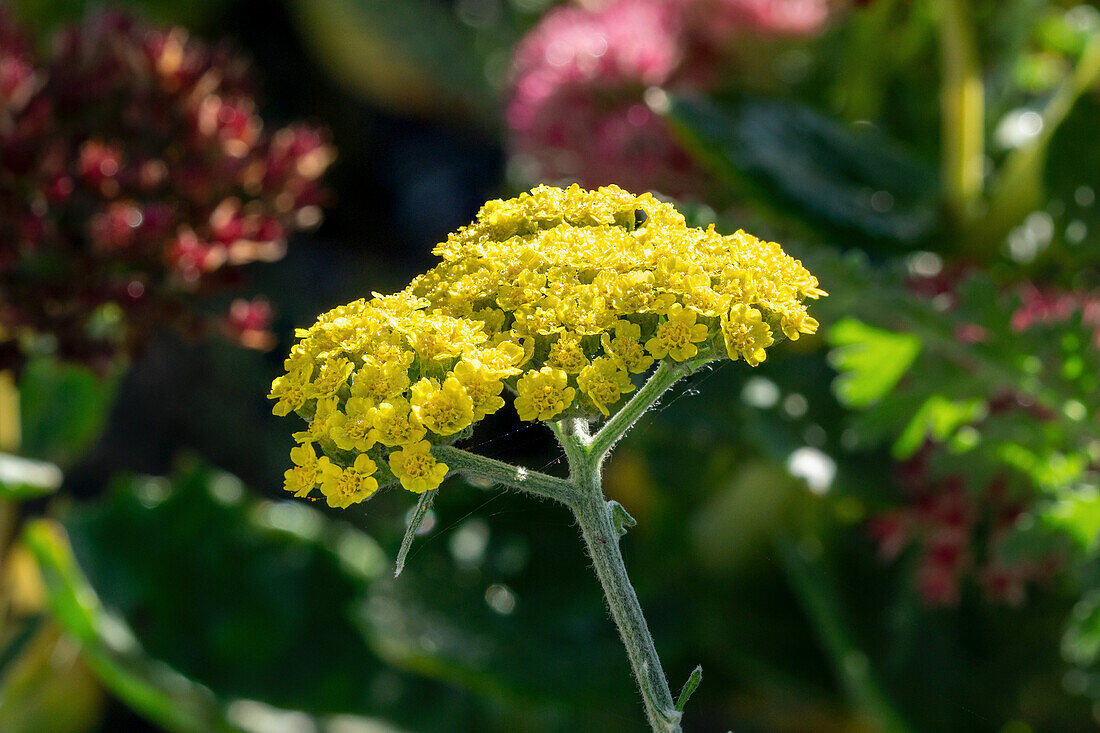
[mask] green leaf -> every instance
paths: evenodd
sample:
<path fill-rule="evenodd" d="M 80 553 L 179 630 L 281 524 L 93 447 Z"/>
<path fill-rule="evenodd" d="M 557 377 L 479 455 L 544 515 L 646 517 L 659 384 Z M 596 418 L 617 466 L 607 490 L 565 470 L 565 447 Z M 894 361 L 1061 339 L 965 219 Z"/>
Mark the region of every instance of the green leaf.
<path fill-rule="evenodd" d="M 1060 498 L 1040 515 L 1043 523 L 1070 536 L 1081 549 L 1088 551 L 1095 548 L 1100 532 L 1100 491 L 1091 486 L 1075 490 Z"/>
<path fill-rule="evenodd" d="M 931 395 L 913 417 L 895 442 L 892 451 L 894 456 L 899 459 L 911 457 L 922 445 L 927 436 L 938 442 L 945 440 L 960 427 L 977 419 L 984 414 L 986 406 L 984 400 L 977 398 L 959 401 L 951 400 L 940 395 Z"/>
<path fill-rule="evenodd" d="M 396 560 L 394 570 L 394 577 L 399 577 L 405 566 L 407 555 L 417 534 L 425 518 L 428 514 L 438 489 L 430 489 L 421 494 L 417 504 L 409 520 Z"/>
<path fill-rule="evenodd" d="M 380 666 L 347 611 L 362 601 L 367 582 L 384 572 L 387 557 L 372 539 L 343 523 L 330 521 L 303 501 L 254 502 L 238 479 L 192 460 L 183 462 L 171 477 L 119 477 L 104 500 L 77 506 L 65 520 L 76 552 L 99 594 L 130 621 L 148 653 L 214 690 L 220 698 L 251 698 L 277 707 L 315 712 L 360 712 L 364 692 Z"/>
<path fill-rule="evenodd" d="M 839 400 L 848 407 L 858 408 L 868 406 L 880 400 L 894 388 L 920 353 L 922 342 L 916 335 L 889 331 L 871 326 L 852 318 L 846 318 L 832 325 L 827 338 L 833 349 L 829 355 L 832 365 L 841 373 L 833 386 Z"/>
<path fill-rule="evenodd" d="M 700 665 L 694 669 L 685 683 L 677 699 L 675 706 L 676 711 L 683 712 L 692 695 L 698 687 L 702 680 L 702 666 Z"/>
<path fill-rule="evenodd" d="M 42 497 L 56 492 L 62 483 L 63 475 L 60 469 L 54 464 L 32 460 L 8 454 L 0 453 L 0 500 L 23 501 Z"/>
<path fill-rule="evenodd" d="M 607 501 L 607 509 L 609 513 L 612 524 L 616 529 L 620 537 L 626 534 L 630 528 L 636 526 L 637 521 L 618 501 L 612 500 Z"/>
<path fill-rule="evenodd" d="M 808 220 L 871 238 L 911 244 L 930 235 L 938 219 L 938 184 L 933 171 L 903 153 L 881 135 L 869 129 L 857 132 L 807 107 L 788 102 L 747 98 L 721 102 L 695 97 L 675 97 L 668 113 L 674 129 L 703 165 L 722 178 L 743 184 Z"/>
<path fill-rule="evenodd" d="M 35 520 L 27 525 L 22 540 L 31 551 L 41 571 L 47 594 L 47 602 L 54 619 L 79 641 L 89 665 L 107 688 L 133 708 L 157 724 L 174 731 L 235 731 L 240 730 L 227 721 L 210 691 L 183 677 L 165 665 L 145 656 L 129 629 L 121 620 L 106 613 L 77 563 L 64 530 L 52 520 Z"/>
<path fill-rule="evenodd" d="M 384 104 L 404 112 L 438 115 L 441 110 L 457 108 L 489 125 L 495 124 L 496 96 L 486 71 L 486 62 L 493 51 L 503 51 L 514 39 L 511 34 L 490 44 L 483 44 L 478 32 L 461 22 L 449 5 L 425 0 L 300 0 L 292 4 L 308 41 L 340 81 Z"/>
<path fill-rule="evenodd" d="M 22 416 L 22 438 L 21 453 L 66 466 L 79 459 L 99 435 L 106 421 L 121 373 L 121 368 L 111 375 L 100 377 L 87 368 L 46 358 L 36 358 L 29 363 L 19 382 Z"/>

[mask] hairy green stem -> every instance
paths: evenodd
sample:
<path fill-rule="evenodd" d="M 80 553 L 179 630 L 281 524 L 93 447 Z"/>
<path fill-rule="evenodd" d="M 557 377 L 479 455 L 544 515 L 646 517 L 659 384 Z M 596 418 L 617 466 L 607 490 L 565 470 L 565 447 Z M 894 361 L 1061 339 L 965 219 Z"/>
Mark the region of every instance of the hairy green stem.
<path fill-rule="evenodd" d="M 635 522 L 622 506 L 605 498 L 602 489 L 601 467 L 611 448 L 678 379 L 696 370 L 711 358 L 705 355 L 681 365 L 662 361 L 646 383 L 594 436 L 590 436 L 588 419 L 570 418 L 549 424 L 565 451 L 570 470 L 569 479 L 563 479 L 480 456 L 452 446 L 434 446 L 433 454 L 448 465 L 451 472 L 485 479 L 509 488 L 556 500 L 568 506 L 575 516 L 641 693 L 648 721 L 654 733 L 680 733 L 681 712 L 673 698 L 637 595 L 629 579 L 619 545 L 620 536 Z M 689 681 L 687 695 L 697 684 L 701 671 Z"/>
<path fill-rule="evenodd" d="M 452 446 L 433 446 L 432 453 L 449 467 L 451 472 L 482 478 L 507 487 L 564 503 L 568 505 L 575 500 L 578 492 L 574 483 L 570 481 L 474 454 Z"/>
<path fill-rule="evenodd" d="M 670 733 L 681 731 L 678 712 L 637 596 L 628 576 L 619 546 L 620 533 L 612 523 L 610 503 L 604 499 L 599 472 L 593 462 L 577 471 L 587 479 L 587 485 L 579 486 L 583 493 L 571 506 L 579 525 L 598 579 L 604 591 L 610 611 L 626 650 L 635 677 L 641 691 L 648 721 L 653 731 Z"/>
<path fill-rule="evenodd" d="M 713 357 L 703 356 L 694 360 L 677 364 L 673 362 L 662 361 L 649 379 L 621 409 L 592 437 L 588 447 L 588 454 L 599 465 L 615 444 L 656 402 L 673 384 L 681 378 L 690 374 L 709 361 Z"/>

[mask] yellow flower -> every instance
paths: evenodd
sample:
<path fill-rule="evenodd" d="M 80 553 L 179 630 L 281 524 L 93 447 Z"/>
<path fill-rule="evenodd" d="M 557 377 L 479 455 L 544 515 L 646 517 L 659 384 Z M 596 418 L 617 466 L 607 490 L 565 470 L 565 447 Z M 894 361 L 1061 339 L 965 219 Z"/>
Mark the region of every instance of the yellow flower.
<path fill-rule="evenodd" d="M 305 404 L 306 398 L 305 386 L 312 372 L 312 365 L 306 363 L 303 368 L 299 368 L 277 378 L 273 382 L 269 398 L 277 401 L 272 410 L 273 414 L 282 417 L 300 408 Z"/>
<path fill-rule="evenodd" d="M 437 488 L 448 474 L 449 468 L 446 464 L 441 463 L 430 453 L 431 444 L 425 440 L 405 447 L 398 451 L 392 452 L 389 457 L 389 465 L 394 474 L 399 480 L 403 488 L 416 493 L 420 493 Z"/>
<path fill-rule="evenodd" d="M 730 358 L 760 364 L 773 340 L 772 327 L 793 339 L 816 330 L 818 322 L 807 314 L 804 302 L 825 295 L 814 276 L 778 246 L 741 231 L 723 236 L 714 227 L 690 228 L 674 207 L 649 195 L 635 196 L 613 185 L 595 190 L 541 186 L 515 198 L 487 202 L 470 225 L 455 232 L 433 250 L 439 263 L 399 293 L 360 299 L 322 314 L 310 328 L 296 330 L 297 340 L 284 364 L 287 373 L 274 381 L 270 394 L 277 416 L 297 412 L 310 421 L 307 429 L 294 433 L 299 461 L 317 460 L 316 476 L 330 500 L 346 505 L 349 496 L 369 495 L 375 479 L 355 468 L 368 450 L 403 461 L 430 455 L 417 446 L 444 441 L 504 406 L 503 384 L 514 385 L 516 410 L 523 420 L 552 420 L 577 409 L 607 415 L 634 388 L 630 375 L 647 373 L 655 359 L 689 360 L 719 327 Z M 297 494 L 312 489 L 308 467 L 298 463 L 287 475 L 287 487 Z M 358 453 L 351 469 L 340 469 L 327 458 L 316 459 L 315 446 L 341 462 Z"/>
<path fill-rule="evenodd" d="M 585 354 L 580 335 L 575 333 L 564 332 L 550 346 L 548 358 L 548 363 L 552 366 L 562 370 L 568 374 L 577 374 L 590 363 Z"/>
<path fill-rule="evenodd" d="M 602 343 L 605 353 L 620 364 L 623 369 L 635 374 L 645 372 L 654 362 L 654 358 L 647 353 L 641 343 L 641 327 L 637 324 L 624 320 L 620 320 L 614 325 L 615 337 L 611 338 L 607 333 L 602 335 Z"/>
<path fill-rule="evenodd" d="M 756 366 L 767 358 L 765 349 L 774 342 L 769 326 L 762 319 L 762 313 L 755 308 L 740 303 L 733 306 L 729 314 L 722 317 L 721 326 L 727 351 L 730 358 L 735 361 L 742 357 L 751 366 Z"/>
<path fill-rule="evenodd" d="M 502 381 L 490 370 L 482 365 L 464 359 L 455 366 L 453 372 L 471 399 L 473 408 L 473 421 L 478 421 L 487 415 L 494 413 L 504 406 L 504 400 L 499 396 L 504 386 Z"/>
<path fill-rule="evenodd" d="M 330 507 L 345 508 L 353 504 L 361 502 L 370 497 L 378 488 L 378 481 L 373 477 L 378 465 L 366 455 L 360 454 L 351 467 L 343 468 L 327 462 L 320 469 L 320 479 L 321 489 Z"/>
<path fill-rule="evenodd" d="M 316 402 L 314 414 L 305 431 L 296 432 L 293 436 L 298 442 L 319 442 L 329 438 L 329 421 L 336 412 L 338 403 L 337 398 L 333 396 L 328 398 L 320 399 Z"/>
<path fill-rule="evenodd" d="M 306 386 L 305 393 L 307 397 L 316 398 L 326 397 L 334 395 L 345 385 L 354 368 L 351 362 L 345 358 L 341 357 L 322 362 L 316 377 Z"/>
<path fill-rule="evenodd" d="M 284 489 L 292 493 L 297 497 L 306 497 L 316 485 L 321 471 L 329 464 L 329 459 L 326 455 L 318 459 L 313 444 L 304 444 L 292 448 L 290 452 L 291 459 L 295 466 L 284 473 Z"/>
<path fill-rule="evenodd" d="M 503 341 L 494 347 L 483 349 L 473 358 L 484 367 L 501 378 L 518 374 L 522 371 L 519 366 L 529 360 L 530 356 L 522 345 L 509 341 Z"/>
<path fill-rule="evenodd" d="M 423 438 L 426 432 L 424 427 L 412 412 L 409 401 L 402 397 L 394 397 L 369 410 L 369 417 L 373 426 L 370 435 L 371 440 L 391 447 L 411 444 Z"/>
<path fill-rule="evenodd" d="M 372 358 L 366 359 L 364 365 L 353 375 L 351 393 L 353 397 L 367 398 L 374 404 L 403 393 L 410 383 L 407 370 L 414 357 L 413 352 L 403 352 L 402 357 L 396 361 L 380 362 Z"/>
<path fill-rule="evenodd" d="M 784 334 L 791 340 L 798 340 L 801 334 L 815 334 L 819 326 L 818 321 L 808 315 L 804 306 L 798 306 L 782 312 L 780 320 L 780 326 Z"/>
<path fill-rule="evenodd" d="M 697 355 L 698 349 L 694 344 L 706 340 L 708 336 L 708 325 L 697 323 L 697 313 L 677 303 L 671 306 L 667 315 L 667 320 L 659 325 L 653 338 L 646 342 L 646 348 L 655 358 L 660 359 L 668 356 L 677 361 L 684 361 Z"/>
<path fill-rule="evenodd" d="M 585 394 L 604 416 L 609 416 L 609 407 L 617 402 L 624 393 L 631 392 L 634 388 L 627 372 L 619 367 L 611 358 L 601 357 L 596 359 L 582 371 L 577 380 L 580 391 Z"/>
<path fill-rule="evenodd" d="M 576 390 L 568 385 L 568 376 L 563 370 L 550 367 L 544 367 L 537 371 L 529 371 L 518 380 L 516 387 L 517 396 L 515 402 L 515 407 L 521 420 L 531 421 L 540 420 L 544 421 L 553 419 L 572 404 Z"/>
<path fill-rule="evenodd" d="M 413 412 L 421 423 L 429 430 L 441 436 L 453 435 L 471 424 L 474 418 L 473 402 L 458 379 L 452 376 L 447 378 L 441 386 L 435 380 L 424 378 L 413 385 L 411 403 Z"/>
<path fill-rule="evenodd" d="M 328 435 L 338 448 L 348 451 L 365 452 L 371 448 L 376 441 L 371 436 L 372 424 L 368 413 L 369 405 L 365 399 L 360 397 L 352 397 L 346 402 L 345 412 L 335 411 L 327 421 Z"/>

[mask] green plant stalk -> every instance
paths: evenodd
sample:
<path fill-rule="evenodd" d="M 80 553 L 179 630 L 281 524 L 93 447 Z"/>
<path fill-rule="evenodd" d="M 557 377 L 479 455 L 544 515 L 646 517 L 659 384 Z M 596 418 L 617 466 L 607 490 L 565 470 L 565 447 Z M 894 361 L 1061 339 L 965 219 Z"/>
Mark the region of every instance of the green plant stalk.
<path fill-rule="evenodd" d="M 6 370 L 0 370 L 0 452 L 16 454 L 21 444 L 21 417 L 19 391 L 13 374 Z M 10 546 L 14 540 L 18 519 L 16 504 L 14 500 L 0 498 L 0 569 L 5 566 Z"/>
<path fill-rule="evenodd" d="M 887 733 L 908 733 L 911 729 L 907 722 L 896 710 L 878 682 L 867 657 L 856 645 L 849 622 L 845 617 L 835 590 L 835 585 L 819 558 L 803 554 L 792 539 L 780 537 L 776 543 L 777 555 L 808 620 L 812 623 L 823 646 L 834 666 L 836 674 L 849 696 L 875 723 L 878 729 Z"/>
<path fill-rule="evenodd" d="M 974 38 L 973 27 L 967 0 L 942 0 L 940 22 L 941 90 L 940 94 L 942 150 L 941 170 L 944 202 L 948 214 L 957 225 L 964 225 L 974 214 L 982 194 L 984 158 L 985 114 L 984 86 Z"/>
<path fill-rule="evenodd" d="M 712 358 L 704 355 L 693 361 L 677 364 L 662 361 L 646 383 L 594 436 L 589 435 L 587 419 L 569 419 L 549 424 L 565 451 L 570 470 L 569 479 L 563 479 L 482 457 L 452 446 L 435 446 L 432 453 L 448 465 L 452 472 L 486 479 L 509 488 L 556 500 L 568 506 L 574 513 L 640 690 L 648 721 L 654 733 L 680 733 L 681 713 L 674 700 L 636 593 L 629 579 L 618 542 L 633 520 L 619 504 L 604 497 L 602 486 L 602 465 L 613 446 L 676 381 L 694 371 Z"/>
<path fill-rule="evenodd" d="M 888 71 L 887 54 L 894 54 L 898 50 L 891 44 L 883 44 L 884 39 L 889 37 L 898 0 L 879 0 L 862 8 L 848 19 L 843 54 L 839 62 L 840 72 L 832 94 L 835 106 L 843 110 L 845 118 L 850 121 L 874 119 L 879 118 L 884 99 L 884 82 Z"/>
<path fill-rule="evenodd" d="M 636 680 L 641 691 L 648 721 L 653 731 L 679 732 L 681 715 L 677 710 L 654 643 L 637 596 L 628 576 L 619 546 L 620 532 L 612 523 L 612 506 L 603 496 L 599 470 L 593 462 L 581 468 L 578 484 L 583 493 L 571 507 L 579 525 L 590 557 L 626 651 Z"/>
<path fill-rule="evenodd" d="M 13 375 L 10 371 L 0 370 L 0 452 L 16 453 L 20 447 L 21 439 L 20 402 L 18 389 Z"/>
<path fill-rule="evenodd" d="M 1100 31 L 1090 37 L 1072 74 L 1059 86 L 1043 111 L 1040 133 L 1025 145 L 1012 152 L 1005 160 L 987 212 L 976 231 L 979 235 L 976 245 L 986 251 L 998 245 L 1012 228 L 1043 203 L 1043 176 L 1049 144 L 1054 134 L 1071 112 L 1079 97 L 1100 80 Z"/>

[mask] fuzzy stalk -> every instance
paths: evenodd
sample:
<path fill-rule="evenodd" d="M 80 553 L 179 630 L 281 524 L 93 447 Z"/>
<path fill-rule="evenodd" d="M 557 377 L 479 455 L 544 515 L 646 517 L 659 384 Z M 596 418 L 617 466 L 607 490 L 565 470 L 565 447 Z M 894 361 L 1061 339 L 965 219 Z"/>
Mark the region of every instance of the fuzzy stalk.
<path fill-rule="evenodd" d="M 581 495 L 571 506 L 577 521 L 598 579 L 604 591 L 609 608 L 627 653 L 632 670 L 641 691 L 648 721 L 654 733 L 679 733 L 681 713 L 677 710 L 655 646 L 636 593 L 629 579 L 619 546 L 620 530 L 612 523 L 612 506 L 603 496 L 598 467 L 591 463 L 579 468 L 577 479 Z"/>
<path fill-rule="evenodd" d="M 602 464 L 613 446 L 672 385 L 710 360 L 710 355 L 703 355 L 692 361 L 679 364 L 664 361 L 628 402 L 594 435 L 590 435 L 588 421 L 580 417 L 548 423 L 565 451 L 570 470 L 569 479 L 563 479 L 480 456 L 452 446 L 434 446 L 433 454 L 448 465 L 451 472 L 480 478 L 512 489 L 561 502 L 571 509 L 576 519 L 640 690 L 649 724 L 654 733 L 680 733 L 681 710 L 673 698 L 637 595 L 629 579 L 619 545 L 620 538 L 634 521 L 622 506 L 605 498 L 602 487 Z M 693 677 L 691 689 L 699 682 Z"/>

